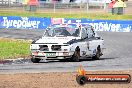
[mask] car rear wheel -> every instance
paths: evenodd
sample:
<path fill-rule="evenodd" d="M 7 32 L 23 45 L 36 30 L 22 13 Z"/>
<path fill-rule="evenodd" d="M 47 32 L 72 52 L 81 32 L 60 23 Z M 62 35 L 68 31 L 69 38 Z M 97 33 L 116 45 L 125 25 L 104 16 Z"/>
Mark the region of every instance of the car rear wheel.
<path fill-rule="evenodd" d="M 99 60 L 100 58 L 100 57 L 99 53 L 95 53 L 97 54 L 91 58 L 94 60 Z"/>
<path fill-rule="evenodd" d="M 97 48 L 96 55 L 91 58 L 94 60 L 99 60 L 101 55 L 103 55 L 101 51 L 100 44 Z"/>
<path fill-rule="evenodd" d="M 31 58 L 31 61 L 34 63 L 40 63 L 38 62 L 42 59 L 35 58 Z"/>

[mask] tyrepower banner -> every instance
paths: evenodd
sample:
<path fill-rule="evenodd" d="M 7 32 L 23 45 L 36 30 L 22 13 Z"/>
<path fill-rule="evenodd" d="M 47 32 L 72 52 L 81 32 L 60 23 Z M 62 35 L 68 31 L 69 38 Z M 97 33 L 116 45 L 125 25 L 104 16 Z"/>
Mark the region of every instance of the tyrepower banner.
<path fill-rule="evenodd" d="M 49 26 L 49 25 L 54 24 L 61 24 L 65 23 L 72 24 L 72 23 L 77 24 L 85 24 L 92 25 L 96 31 L 103 31 L 118 32 L 132 32 L 132 20 L 95 20 L 82 18 L 82 19 L 66 18 L 44 18 L 30 17 L 26 17 L 10 16 L 0 16 L 0 29 L 6 29 L 4 28 L 11 29 L 9 28 L 18 29 L 39 29 L 43 30 Z"/>
<path fill-rule="evenodd" d="M 132 20 L 98 20 L 84 19 L 72 19 L 66 18 L 65 20 L 64 18 L 64 23 L 74 23 L 87 24 L 92 25 L 96 31 L 104 31 L 119 32 L 132 32 Z"/>
<path fill-rule="evenodd" d="M 0 16 L 0 28 L 6 28 L 21 29 L 43 29 L 47 28 L 47 26 L 51 24 L 51 19 L 49 18 L 42 18 L 28 17 L 21 17 L 9 16 L 5 17 L 7 16 Z"/>

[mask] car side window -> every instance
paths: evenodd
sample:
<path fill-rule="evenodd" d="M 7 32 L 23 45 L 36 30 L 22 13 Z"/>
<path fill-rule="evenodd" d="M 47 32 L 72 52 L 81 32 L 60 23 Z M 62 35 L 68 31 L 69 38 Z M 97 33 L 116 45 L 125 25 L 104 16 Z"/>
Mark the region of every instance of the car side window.
<path fill-rule="evenodd" d="M 81 31 L 82 38 L 86 38 L 87 36 L 87 32 L 85 28 L 82 28 L 82 33 Z"/>
<path fill-rule="evenodd" d="M 94 37 L 94 34 L 92 26 L 88 26 L 87 28 L 87 32 L 88 38 L 90 38 Z"/>

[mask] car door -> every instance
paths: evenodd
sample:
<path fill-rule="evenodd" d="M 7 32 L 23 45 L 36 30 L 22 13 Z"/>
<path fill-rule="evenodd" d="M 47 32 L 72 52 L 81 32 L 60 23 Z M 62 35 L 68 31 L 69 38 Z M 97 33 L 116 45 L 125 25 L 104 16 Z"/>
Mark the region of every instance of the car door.
<path fill-rule="evenodd" d="M 80 55 L 82 56 L 86 56 L 87 52 L 87 40 L 86 42 L 87 37 L 87 33 L 86 28 L 82 28 L 81 31 L 81 36 L 80 49 Z"/>
<path fill-rule="evenodd" d="M 88 27 L 87 30 L 88 36 L 89 42 L 88 40 L 89 50 L 88 48 L 89 53 L 93 55 L 94 54 L 95 54 L 98 46 L 99 44 L 102 48 L 103 41 L 105 40 L 97 39 L 95 36 L 95 34 L 92 27 Z"/>

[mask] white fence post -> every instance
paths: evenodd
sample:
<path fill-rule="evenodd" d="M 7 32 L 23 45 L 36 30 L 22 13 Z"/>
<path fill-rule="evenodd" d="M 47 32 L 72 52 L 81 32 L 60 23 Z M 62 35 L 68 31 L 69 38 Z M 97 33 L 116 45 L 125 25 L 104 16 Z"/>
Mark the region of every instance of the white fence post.
<path fill-rule="evenodd" d="M 88 14 L 89 6 L 89 0 L 87 0 L 87 12 Z"/>
<path fill-rule="evenodd" d="M 56 3 L 54 1 L 54 14 L 56 10 L 55 11 Z"/>

